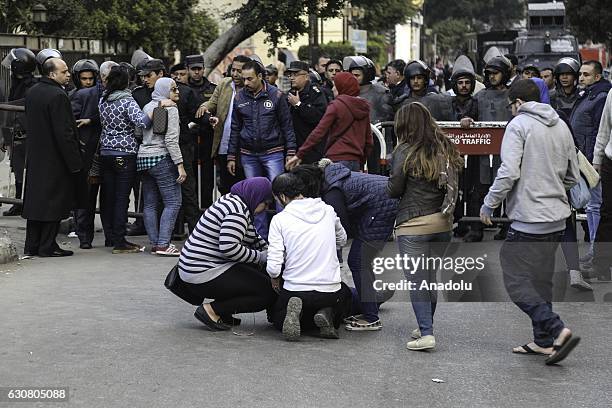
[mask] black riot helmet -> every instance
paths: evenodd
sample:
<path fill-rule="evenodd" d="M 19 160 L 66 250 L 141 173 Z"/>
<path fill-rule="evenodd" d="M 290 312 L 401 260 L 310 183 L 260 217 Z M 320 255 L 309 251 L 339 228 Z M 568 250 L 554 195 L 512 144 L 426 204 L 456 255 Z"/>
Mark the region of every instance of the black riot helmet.
<path fill-rule="evenodd" d="M 58 58 L 62 59 L 63 58 L 61 52 L 56 49 L 47 48 L 40 51 L 36 54 L 36 62 L 40 72 L 42 72 L 42 67 L 45 62 L 46 61 L 51 58 Z"/>
<path fill-rule="evenodd" d="M 484 72 L 485 74 L 485 84 L 488 84 L 488 72 L 493 71 L 501 72 L 503 76 L 502 83 L 506 83 L 509 81 L 512 67 L 510 60 L 503 56 L 499 55 L 492 58 L 486 63 Z"/>
<path fill-rule="evenodd" d="M 578 78 L 580 68 L 580 64 L 576 59 L 569 57 L 565 57 L 560 59 L 554 69 L 554 76 L 556 77 L 563 73 L 569 73 L 574 75 Z"/>
<path fill-rule="evenodd" d="M 362 70 L 364 77 L 364 83 L 368 83 L 372 82 L 375 78 L 376 74 L 376 69 L 374 63 L 368 58 L 364 56 L 348 56 L 343 59 L 342 67 L 344 71 L 349 72 L 354 69 L 358 69 Z"/>
<path fill-rule="evenodd" d="M 409 62 L 406 66 L 404 70 L 404 76 L 408 81 L 412 77 L 419 75 L 424 75 L 427 80 L 429 80 L 431 76 L 431 71 L 429 67 L 423 61 L 419 60 L 414 60 Z"/>
<path fill-rule="evenodd" d="M 36 68 L 36 63 L 35 54 L 30 50 L 26 48 L 13 48 L 2 61 L 2 66 L 10 70 L 12 74 L 19 75 L 32 74 Z"/>
<path fill-rule="evenodd" d="M 99 67 L 95 60 L 91 59 L 81 59 L 75 63 L 72 69 L 72 78 L 74 83 L 77 88 L 81 88 L 79 77 L 80 73 L 83 72 L 90 71 L 94 73 L 94 85 L 97 81 L 96 79 L 99 73 Z"/>

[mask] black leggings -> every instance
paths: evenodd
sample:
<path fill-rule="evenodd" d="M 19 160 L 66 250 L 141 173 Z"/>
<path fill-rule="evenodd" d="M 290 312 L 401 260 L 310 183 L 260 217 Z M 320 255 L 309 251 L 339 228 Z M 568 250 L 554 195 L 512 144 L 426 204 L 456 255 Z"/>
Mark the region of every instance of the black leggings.
<path fill-rule="evenodd" d="M 257 312 L 273 307 L 278 294 L 272 289 L 270 278 L 266 273 L 261 271 L 254 265 L 239 263 L 233 266 L 216 278 L 206 283 L 190 285 L 190 290 L 205 298 L 215 299 L 211 304 L 214 311 L 221 316 L 227 316 L 238 313 Z"/>
<path fill-rule="evenodd" d="M 274 308 L 273 318 L 274 326 L 281 331 L 286 314 L 288 301 L 292 297 L 297 297 L 301 298 L 303 303 L 300 320 L 301 330 L 308 330 L 316 328 L 313 319 L 315 314 L 321 309 L 328 307 L 332 307 L 333 311 L 334 326 L 338 328 L 350 310 L 351 306 L 351 292 L 348 286 L 341 282 L 341 287 L 338 291 L 334 292 L 300 291 L 289 291 L 281 289 L 278 299 Z"/>

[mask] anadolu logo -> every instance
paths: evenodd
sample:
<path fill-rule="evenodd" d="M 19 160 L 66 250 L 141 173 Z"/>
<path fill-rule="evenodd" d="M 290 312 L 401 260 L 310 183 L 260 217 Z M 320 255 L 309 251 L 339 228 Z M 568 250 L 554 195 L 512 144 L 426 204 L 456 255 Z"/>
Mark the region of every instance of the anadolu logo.
<path fill-rule="evenodd" d="M 273 108 L 273 104 L 271 100 L 265 100 L 263 104 L 264 108 L 268 109 L 272 109 Z"/>

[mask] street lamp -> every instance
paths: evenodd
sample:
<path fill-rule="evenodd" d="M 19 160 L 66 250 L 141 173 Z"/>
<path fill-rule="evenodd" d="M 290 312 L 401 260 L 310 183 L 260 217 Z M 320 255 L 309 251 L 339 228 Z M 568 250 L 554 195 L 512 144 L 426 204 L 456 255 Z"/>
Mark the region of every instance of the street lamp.
<path fill-rule="evenodd" d="M 33 23 L 36 27 L 37 35 L 44 35 L 43 29 L 44 25 L 48 22 L 47 13 L 47 9 L 44 5 L 39 3 L 32 7 L 32 19 Z"/>

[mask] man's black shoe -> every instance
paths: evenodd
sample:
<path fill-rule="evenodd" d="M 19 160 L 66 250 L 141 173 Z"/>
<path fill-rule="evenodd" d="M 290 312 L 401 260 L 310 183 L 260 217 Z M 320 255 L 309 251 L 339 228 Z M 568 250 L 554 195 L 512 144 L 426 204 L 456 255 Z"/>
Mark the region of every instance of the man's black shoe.
<path fill-rule="evenodd" d="M 132 224 L 126 228 L 126 235 L 129 236 L 141 236 L 146 235 L 146 230 L 142 227 L 138 225 Z"/>
<path fill-rule="evenodd" d="M 66 250 L 60 249 L 59 248 L 55 250 L 52 253 L 48 254 L 39 253 L 40 258 L 41 257 L 60 257 L 71 256 L 73 255 L 73 251 Z"/>
<path fill-rule="evenodd" d="M 90 243 L 85 242 L 80 244 L 80 249 L 92 249 L 92 244 Z"/>
<path fill-rule="evenodd" d="M 13 205 L 13 206 L 8 209 L 8 210 L 3 212 L 3 216 L 20 216 L 22 213 L 22 209 L 20 205 Z"/>
<path fill-rule="evenodd" d="M 38 256 L 38 251 L 24 249 L 24 256 Z"/>

